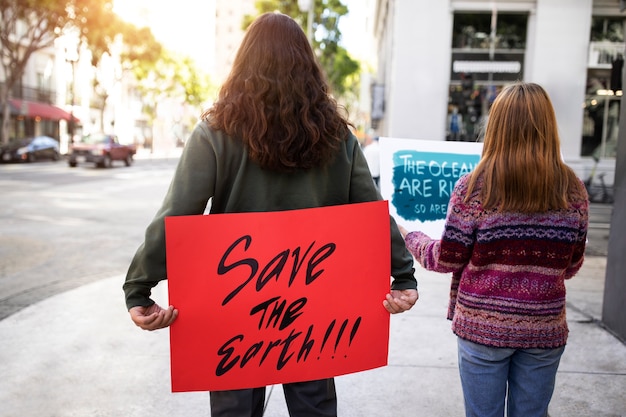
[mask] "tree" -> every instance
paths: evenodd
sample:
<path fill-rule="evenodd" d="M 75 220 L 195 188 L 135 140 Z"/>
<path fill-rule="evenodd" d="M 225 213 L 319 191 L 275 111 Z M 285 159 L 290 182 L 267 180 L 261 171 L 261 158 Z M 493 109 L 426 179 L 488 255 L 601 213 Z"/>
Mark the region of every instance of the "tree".
<path fill-rule="evenodd" d="M 0 87 L 0 100 L 2 108 L 2 126 L 0 130 L 0 142 L 8 142 L 8 131 L 10 116 L 9 100 L 12 95 L 12 90 L 20 83 L 28 62 L 35 52 L 52 47 L 56 39 L 71 28 L 77 29 L 89 40 L 97 30 L 104 27 L 107 23 L 106 17 L 112 12 L 112 0 L 0 0 L 0 59 L 5 81 Z"/>
<path fill-rule="evenodd" d="M 339 45 L 341 38 L 341 32 L 338 25 L 341 17 L 348 13 L 348 8 L 339 0 L 312 0 L 314 6 L 312 27 L 313 39 L 312 45 L 325 72 L 334 94 L 339 97 L 345 94 L 350 86 L 349 78 L 358 73 L 360 68 L 359 63 L 351 58 L 347 50 Z M 308 22 L 306 11 L 301 11 L 298 5 L 298 0 L 256 0 L 255 6 L 259 13 L 278 11 L 294 18 L 306 31 Z M 245 15 L 242 28 L 247 28 L 255 16 Z"/>
<path fill-rule="evenodd" d="M 189 57 L 177 55 L 167 50 L 163 50 L 161 56 L 151 65 L 136 66 L 133 70 L 135 77 L 138 81 L 137 87 L 141 94 L 147 98 L 144 102 L 144 112 L 152 118 L 156 117 L 156 111 L 158 102 L 163 99 L 172 99 L 195 106 L 200 106 L 206 100 L 211 88 L 208 77 L 202 75 L 201 71 L 197 69 L 195 62 Z"/>
<path fill-rule="evenodd" d="M 139 68 L 152 67 L 161 58 L 162 46 L 155 38 L 150 29 L 146 27 L 139 28 L 132 24 L 124 21 L 113 13 L 107 14 L 106 18 L 107 24 L 103 27 L 99 25 L 86 27 L 83 35 L 92 56 L 92 65 L 97 69 L 102 65 L 104 57 L 108 57 L 121 64 L 120 74 L 103 74 L 102 78 L 96 75 L 104 71 L 95 71 L 93 82 L 94 91 L 100 111 L 101 130 L 103 130 L 103 117 L 112 85 L 119 80 L 122 71 L 130 71 L 136 75 Z"/>
<path fill-rule="evenodd" d="M 151 126 L 157 120 L 158 105 L 167 101 L 199 108 L 208 100 L 209 96 L 216 93 L 217 88 L 211 84 L 208 75 L 202 73 L 193 60 L 187 56 L 181 56 L 170 51 L 163 49 L 160 58 L 151 64 L 146 63 L 134 67 L 133 72 L 137 81 L 137 88 L 143 98 L 143 112 L 148 116 Z M 183 120 L 177 121 L 181 128 L 181 132 L 177 133 L 178 139 L 182 140 L 185 130 L 193 126 L 197 121 L 197 117 L 192 120 Z"/>
<path fill-rule="evenodd" d="M 122 50 L 119 58 L 127 69 L 155 61 L 160 56 L 161 48 L 149 29 L 136 27 L 120 19 L 113 11 L 113 0 L 0 0 L 0 59 L 5 81 L 0 87 L 0 101 L 2 108 L 2 126 L 0 130 L 0 142 L 5 143 L 8 139 L 8 131 L 10 116 L 9 100 L 15 87 L 20 83 L 29 59 L 38 51 L 53 47 L 56 39 L 68 33 L 76 33 L 79 42 L 87 45 L 92 54 L 92 65 L 97 68 L 103 56 L 110 55 L 117 40 L 121 38 Z M 106 104 L 106 92 L 94 80 L 94 88 L 100 95 L 101 102 Z"/>

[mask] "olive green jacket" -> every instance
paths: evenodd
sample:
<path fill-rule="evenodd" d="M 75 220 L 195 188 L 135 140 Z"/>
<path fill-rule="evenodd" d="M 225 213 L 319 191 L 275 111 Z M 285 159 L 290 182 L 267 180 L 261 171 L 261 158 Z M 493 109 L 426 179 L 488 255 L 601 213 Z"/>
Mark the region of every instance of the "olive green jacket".
<path fill-rule="evenodd" d="M 382 200 L 373 182 L 366 161 L 356 138 L 352 134 L 343 143 L 334 161 L 326 166 L 287 174 L 262 169 L 248 158 L 248 154 L 241 141 L 230 138 L 220 131 L 212 130 L 204 120 L 197 125 L 187 141 L 173 178 L 161 207 L 146 230 L 144 243 L 140 246 L 131 263 L 123 287 L 128 308 L 154 304 L 150 298 L 151 290 L 161 280 L 166 279 L 165 217 L 203 214 L 209 202 L 211 213 L 265 212 L 318 207 Z M 391 271 L 393 278 L 392 289 L 413 289 L 418 286 L 414 276 L 413 257 L 407 250 L 393 219 L 390 216 L 391 236 Z"/>

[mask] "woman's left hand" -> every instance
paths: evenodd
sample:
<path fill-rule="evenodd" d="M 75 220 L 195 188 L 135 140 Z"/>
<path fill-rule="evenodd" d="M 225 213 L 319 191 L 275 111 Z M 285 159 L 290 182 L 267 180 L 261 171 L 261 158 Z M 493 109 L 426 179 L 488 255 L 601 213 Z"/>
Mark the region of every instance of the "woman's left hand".
<path fill-rule="evenodd" d="M 388 312 L 392 314 L 396 314 L 401 313 L 405 311 L 410 310 L 417 301 L 419 297 L 418 289 L 407 289 L 405 290 L 391 290 L 389 294 L 386 295 L 386 299 L 382 302 L 385 308 Z"/>

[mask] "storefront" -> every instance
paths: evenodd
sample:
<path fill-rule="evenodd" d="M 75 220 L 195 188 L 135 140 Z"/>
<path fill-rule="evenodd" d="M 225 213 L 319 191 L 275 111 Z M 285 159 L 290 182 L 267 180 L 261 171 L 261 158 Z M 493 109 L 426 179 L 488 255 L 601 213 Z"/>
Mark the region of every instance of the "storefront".
<path fill-rule="evenodd" d="M 625 16 L 620 10 L 619 1 L 599 0 L 579 0 L 568 2 L 565 8 L 561 0 L 496 0 L 487 2 L 476 0 L 452 0 L 437 2 L 416 2 L 409 0 L 378 0 L 376 4 L 374 29 L 378 53 L 378 66 L 374 84 L 379 96 L 374 119 L 378 135 L 432 140 L 471 141 L 479 139 L 490 105 L 503 85 L 519 80 L 539 83 L 549 92 L 555 108 L 561 139 L 563 156 L 582 178 L 597 183 L 602 172 L 602 182 L 613 184 L 623 65 Z"/>
<path fill-rule="evenodd" d="M 500 12 L 495 8 L 488 12 L 454 12 L 453 22 L 450 80 L 448 99 L 448 113 L 446 125 L 446 140 L 475 141 L 479 139 L 491 104 L 497 95 L 502 86 L 508 83 L 524 79 L 524 57 L 526 45 L 526 34 L 528 22 L 528 12 Z"/>
<path fill-rule="evenodd" d="M 624 19 L 621 17 L 593 16 L 591 25 L 586 94 L 584 105 L 584 120 L 581 155 L 596 159 L 615 158 L 618 134 L 620 107 L 622 92 L 622 80 L 624 61 Z"/>
<path fill-rule="evenodd" d="M 45 135 L 59 140 L 63 132 L 67 131 L 67 125 L 70 123 L 78 124 L 80 121 L 71 114 L 60 108 L 46 103 L 17 99 L 9 99 L 9 105 L 11 118 L 9 124 L 9 139 L 18 139 Z"/>

